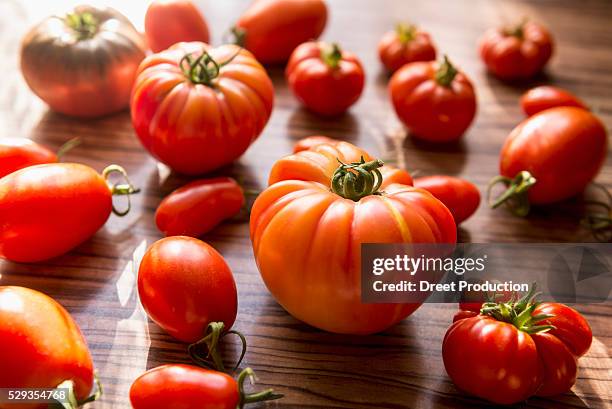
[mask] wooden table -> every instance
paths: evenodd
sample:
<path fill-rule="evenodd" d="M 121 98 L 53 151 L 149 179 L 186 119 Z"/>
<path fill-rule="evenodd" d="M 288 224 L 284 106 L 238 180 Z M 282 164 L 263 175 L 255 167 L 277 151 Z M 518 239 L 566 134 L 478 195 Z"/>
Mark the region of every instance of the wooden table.
<path fill-rule="evenodd" d="M 555 0 L 539 3 L 475 0 L 469 1 L 329 0 L 331 19 L 323 38 L 337 41 L 360 56 L 367 70 L 367 87 L 360 101 L 348 114 L 333 120 L 321 120 L 300 108 L 286 87 L 281 67 L 269 69 L 278 95 L 273 115 L 261 137 L 237 163 L 217 173 L 239 176 L 250 189 L 263 189 L 272 162 L 289 152 L 296 139 L 313 134 L 323 134 L 360 144 L 374 153 L 424 174 L 442 173 L 465 176 L 483 189 L 496 173 L 499 147 L 510 130 L 522 119 L 517 99 L 526 86 L 508 86 L 487 75 L 476 53 L 476 39 L 489 26 L 520 20 L 524 15 L 546 24 L 555 35 L 559 46 L 546 74 L 532 83 L 553 83 L 572 90 L 591 104 L 609 128 L 612 121 L 612 22 L 612 3 L 604 1 L 579 2 Z M 0 3 L 0 33 L 2 81 L 0 87 L 0 136 L 26 136 L 55 148 L 76 135 L 84 141 L 65 160 L 84 162 L 99 170 L 111 162 L 123 165 L 144 192 L 134 199 L 132 212 L 122 219 L 113 216 L 98 234 L 70 254 L 45 263 L 27 266 L 0 261 L 0 285 L 22 285 L 40 290 L 59 300 L 76 318 L 86 337 L 105 388 L 105 396 L 91 408 L 128 408 L 127 390 L 135 377 L 147 369 L 167 362 L 189 362 L 183 345 L 176 342 L 145 318 L 134 287 L 138 261 L 147 246 L 161 237 L 153 222 L 153 213 L 161 198 L 186 181 L 167 172 L 144 151 L 131 128 L 129 112 L 91 121 L 68 118 L 52 113 L 27 89 L 17 68 L 18 41 L 29 24 L 64 6 L 61 2 L 6 0 Z M 425 305 L 412 316 L 384 333 L 366 337 L 351 337 L 325 333 L 298 322 L 277 305 L 261 281 L 254 262 L 246 222 L 238 221 L 222 225 L 204 238 L 226 257 L 235 275 L 239 290 L 240 308 L 236 328 L 246 333 L 250 343 L 245 362 L 257 371 L 260 387 L 272 387 L 287 396 L 267 406 L 282 408 L 308 407 L 313 408 L 478 408 L 491 406 L 459 392 L 446 375 L 441 358 L 441 341 L 456 305 Z M 479 115 L 461 143 L 448 147 L 430 146 L 405 137 L 389 103 L 386 88 L 387 78 L 376 57 L 376 41 L 399 19 L 414 21 L 431 32 L 441 52 L 446 53 L 475 81 L 479 100 Z M 491 211 L 485 206 L 460 228 L 460 240 L 476 242 L 591 241 L 591 236 L 576 224 L 581 212 L 578 199 L 556 207 L 536 210 L 528 219 L 517 219 L 503 211 Z M 571 393 L 548 399 L 534 398 L 520 408 L 612 408 L 612 303 L 575 306 L 587 317 L 593 329 L 594 341 L 589 354 L 580 361 L 579 378 Z M 199 1 L 212 27 L 216 44 L 247 1 Z M 108 1 L 141 25 L 145 2 L 116 1 Z M 612 183 L 612 166 L 609 160 L 597 180 L 609 188 Z"/>

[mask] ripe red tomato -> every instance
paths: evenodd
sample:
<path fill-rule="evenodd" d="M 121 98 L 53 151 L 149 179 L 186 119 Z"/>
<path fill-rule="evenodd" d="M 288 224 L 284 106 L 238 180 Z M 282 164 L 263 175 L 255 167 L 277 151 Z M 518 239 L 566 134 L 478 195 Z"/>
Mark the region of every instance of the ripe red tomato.
<path fill-rule="evenodd" d="M 58 157 L 54 152 L 43 146 L 26 138 L 0 138 L 0 178 L 20 169 L 35 165 L 50 163 L 54 163 L 58 161 Z"/>
<path fill-rule="evenodd" d="M 138 287 L 140 299 L 145 310 L 151 319 L 169 334 L 181 341 L 191 343 L 201 340 L 205 335 L 210 322 L 223 322 L 225 330 L 229 330 L 234 323 L 237 312 L 237 290 L 231 270 L 221 255 L 212 247 L 198 239 L 182 236 L 173 236 L 156 241 L 147 251 L 140 264 L 138 278 Z"/>
<path fill-rule="evenodd" d="M 542 70 L 552 55 L 553 51 L 553 43 L 551 35 L 544 27 L 534 22 L 525 22 L 514 28 L 494 28 L 487 31 L 480 41 L 479 48 L 480 55 L 489 70 L 500 79 L 507 80 L 527 79 L 532 77 Z"/>
<path fill-rule="evenodd" d="M 398 24 L 395 31 L 387 32 L 380 41 L 378 47 L 379 58 L 389 72 L 394 72 L 404 65 L 408 63 L 420 61 L 430 61 L 436 59 L 436 49 L 429 34 L 413 25 Z"/>
<path fill-rule="evenodd" d="M 162 201 L 156 211 L 155 218 L 158 229 L 167 236 L 186 235 L 184 236 L 198 237 L 208 232 L 224 220 L 238 214 L 245 202 L 244 194 L 242 188 L 231 177 L 220 177 L 216 178 L 196 180 L 174 191 Z"/>
<path fill-rule="evenodd" d="M 209 43 L 210 38 L 208 26 L 202 14 L 194 3 L 189 0 L 155 0 L 149 6 L 145 15 L 145 33 L 147 38 L 148 44 L 152 51 L 156 53 L 166 49 L 178 42 L 201 41 L 199 42 Z"/>
<path fill-rule="evenodd" d="M 445 56 L 444 62 L 440 64 L 434 61 L 430 62 L 416 62 L 407 64 L 397 71 L 392 77 L 389 84 L 390 95 L 396 112 L 401 121 L 411 130 L 415 137 L 434 142 L 447 142 L 458 139 L 470 125 L 475 115 L 477 107 L 476 97 L 472 84 L 465 74 L 458 71 Z"/>
<path fill-rule="evenodd" d="M 260 134 L 269 119 L 272 110 L 274 95 L 273 85 L 265 70 L 249 52 L 233 45 L 226 45 L 214 48 L 199 42 L 177 44 L 162 52 L 147 57 L 139 67 L 139 73 L 133 90 L 131 104 L 132 123 L 142 143 L 151 154 L 174 170 L 186 174 L 201 174 L 223 166 L 238 158 Z"/>
<path fill-rule="evenodd" d="M 427 190 L 443 203 L 452 213 L 456 223 L 459 224 L 471 216 L 477 209 L 480 203 L 480 193 L 477 187 L 469 181 L 459 178 L 442 175 L 422 177 L 414 179 L 414 186 Z"/>
<path fill-rule="evenodd" d="M 50 259 L 65 254 L 88 239 L 102 227 L 113 210 L 117 215 L 125 215 L 113 208 L 112 199 L 113 194 L 126 195 L 138 192 L 130 183 L 110 187 L 106 180 L 111 172 L 122 172 L 125 177 L 125 171 L 115 166 L 108 167 L 101 175 L 88 166 L 68 163 L 57 163 L 33 166 L 16 171 L 0 179 L 0 257 L 19 262 L 36 262 Z"/>
<path fill-rule="evenodd" d="M 597 175 L 607 154 L 607 130 L 599 119 L 586 110 L 573 107 L 558 107 L 546 110 L 527 118 L 510 133 L 502 148 L 500 156 L 500 176 L 493 180 L 491 186 L 498 182 L 505 184 L 508 189 L 490 205 L 495 208 L 510 200 L 517 201 L 512 207 L 514 213 L 525 216 L 529 210 L 529 204 L 549 204 L 569 198 L 581 192 Z"/>
<path fill-rule="evenodd" d="M 499 404 L 511 404 L 522 401 L 533 395 L 552 396 L 569 391 L 575 382 L 577 371 L 577 359 L 589 349 L 593 337 L 588 323 L 578 312 L 562 304 L 550 303 L 536 304 L 529 298 L 523 298 L 530 301 L 498 304 L 486 304 L 482 314 L 456 320 L 446 333 L 443 343 L 443 358 L 446 370 L 457 387 L 471 394 Z"/>
<path fill-rule="evenodd" d="M 338 115 L 344 112 L 360 98 L 365 82 L 365 75 L 361 63 L 353 53 L 341 50 L 338 44 L 329 44 L 321 42 L 307 42 L 298 46 L 292 54 L 287 65 L 285 74 L 290 88 L 295 96 L 309 109 L 318 114 L 326 116 Z"/>
<path fill-rule="evenodd" d="M 286 62 L 296 47 L 304 42 L 317 39 L 324 30 L 327 19 L 327 6 L 323 0 L 255 0 L 239 19 L 232 30 L 236 38 L 236 43 L 252 52 L 261 64 L 274 64 Z"/>
<path fill-rule="evenodd" d="M 75 395 L 78 401 L 83 401 L 92 391 L 94 380 L 94 369 L 92 359 L 85 340 L 79 328 L 67 311 L 58 303 L 46 295 L 28 288 L 9 286 L 0 286 L 0 388 L 54 388 L 66 381 L 73 381 Z M 28 407 L 39 409 L 47 408 L 48 404 L 28 405 Z M 16 406 L 0 404 L 0 408 L 13 408 Z"/>
<path fill-rule="evenodd" d="M 588 110 L 588 107 L 578 98 L 569 92 L 558 87 L 548 86 L 545 85 L 536 87 L 529 90 L 523 94 L 520 100 L 520 104 L 523 111 L 527 116 L 531 116 L 546 109 L 563 106 L 572 106 Z"/>
<path fill-rule="evenodd" d="M 243 408 L 245 404 L 282 398 L 282 395 L 276 394 L 270 389 L 256 394 L 244 394 L 244 384 L 246 377 L 254 377 L 253 371 L 249 368 L 245 369 L 239 376 L 238 381 L 224 373 L 200 368 L 188 365 L 173 364 L 160 366 L 147 371 L 134 381 L 130 389 L 130 401 L 133 409 L 230 409 Z"/>
<path fill-rule="evenodd" d="M 293 149 L 293 153 L 295 153 L 306 150 L 309 150 L 319 145 L 324 144 L 329 144 L 329 143 L 333 144 L 339 142 L 339 141 L 329 137 L 321 135 L 317 135 L 313 136 L 307 137 L 301 139 L 295 144 Z"/>

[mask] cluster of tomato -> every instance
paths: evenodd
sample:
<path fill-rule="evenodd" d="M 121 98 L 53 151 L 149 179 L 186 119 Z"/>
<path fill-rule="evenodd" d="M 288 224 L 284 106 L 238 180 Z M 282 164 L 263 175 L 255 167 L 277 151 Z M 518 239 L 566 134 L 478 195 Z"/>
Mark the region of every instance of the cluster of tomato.
<path fill-rule="evenodd" d="M 358 100 L 364 87 L 364 71 L 357 57 L 339 46 L 316 41 L 326 25 L 327 7 L 322 0 L 256 0 L 231 29 L 235 43 L 211 48 L 208 25 L 196 7 L 188 0 L 153 1 L 145 17 L 146 42 L 126 18 L 114 10 L 80 6 L 64 18 L 50 18 L 32 29 L 23 42 L 21 54 L 22 72 L 31 89 L 58 112 L 91 118 L 130 107 L 133 126 L 143 145 L 152 155 L 178 173 L 198 176 L 238 159 L 263 130 L 272 112 L 275 90 L 262 64 L 287 63 L 286 76 L 290 89 L 307 108 L 320 115 L 338 115 Z M 320 329 L 349 335 L 380 332 L 413 313 L 421 304 L 363 304 L 360 299 L 360 247 L 362 243 L 456 243 L 456 226 L 474 213 L 480 204 L 479 190 L 468 181 L 443 175 L 413 179 L 407 171 L 386 165 L 356 145 L 316 135 L 297 142 L 294 153 L 275 162 L 266 188 L 251 208 L 250 233 L 258 269 L 271 294 L 293 316 Z M 243 381 L 254 374 L 248 367 L 235 380 L 225 373 L 217 344 L 227 335 L 243 336 L 232 328 L 237 314 L 237 291 L 232 273 L 221 254 L 197 238 L 240 211 L 246 201 L 241 186 L 229 177 L 196 180 L 176 190 L 161 202 L 155 215 L 156 225 L 168 237 L 151 245 L 140 264 L 138 279 L 139 297 L 149 317 L 172 336 L 186 344 L 195 363 L 219 369 L 215 371 L 184 365 L 165 365 L 146 372 L 133 383 L 130 395 L 133 408 L 210 407 L 236 408 L 252 402 L 279 398 L 270 390 L 246 395 Z M 549 395 L 567 391 L 575 381 L 576 361 L 590 346 L 590 330 L 582 317 L 568 307 L 537 304 L 530 298 L 480 305 L 471 313 L 464 312 L 446 335 L 442 354 L 450 377 L 463 390 L 496 402 L 516 402 L 534 394 Z M 92 236 L 113 213 L 126 214 L 113 206 L 113 195 L 129 196 L 138 192 L 122 168 L 113 164 L 100 173 L 82 164 L 59 163 L 59 155 L 28 140 L 0 140 L 0 257 L 17 262 L 38 262 L 65 254 Z M 548 87 L 529 91 L 521 101 L 528 118 L 510 134 L 501 152 L 499 180 L 509 188 L 493 205 L 511 202 L 516 213 L 525 214 L 529 203 L 552 203 L 579 193 L 597 174 L 606 155 L 607 137 L 603 124 L 569 93 Z M 0 387 L 53 387 L 70 381 L 75 405 L 88 402 L 94 380 L 93 363 L 80 330 L 61 305 L 39 292 L 19 287 L 0 287 Z M 379 46 L 380 59 L 391 73 L 389 92 L 397 115 L 416 138 L 446 143 L 461 137 L 475 117 L 477 104 L 473 84 L 446 57 L 439 63 L 430 35 L 413 26 L 402 25 L 384 36 Z M 551 36 L 537 23 L 528 22 L 510 30 L 491 29 L 481 41 L 481 56 L 492 73 L 505 80 L 531 77 L 542 69 L 552 54 Z M 497 366 L 501 345 L 516 344 L 517 336 L 522 342 L 519 360 L 530 364 L 513 371 Z M 490 361 L 482 361 L 477 382 L 465 383 L 458 368 L 472 367 L 471 359 L 486 350 Z M 513 393 L 494 395 L 504 383 Z M 485 336 L 499 331 L 509 335 L 503 339 Z M 124 180 L 110 183 L 115 174 Z"/>

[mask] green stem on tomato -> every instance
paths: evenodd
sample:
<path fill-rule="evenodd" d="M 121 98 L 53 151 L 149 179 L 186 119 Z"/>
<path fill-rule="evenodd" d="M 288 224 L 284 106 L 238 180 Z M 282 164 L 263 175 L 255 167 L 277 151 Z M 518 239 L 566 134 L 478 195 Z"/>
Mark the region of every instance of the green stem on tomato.
<path fill-rule="evenodd" d="M 405 45 L 415 39 L 416 33 L 416 26 L 411 24 L 399 23 L 396 27 L 396 33 L 398 37 L 401 44 Z"/>
<path fill-rule="evenodd" d="M 340 47 L 336 42 L 331 44 L 325 44 L 321 46 L 321 58 L 326 65 L 332 69 L 337 69 L 342 59 L 342 52 Z"/>
<path fill-rule="evenodd" d="M 255 393 L 249 394 L 244 393 L 244 383 L 247 377 L 248 377 L 252 385 L 255 383 L 255 376 L 254 371 L 250 368 L 246 368 L 239 374 L 237 384 L 238 382 L 239 396 L 239 403 L 238 408 L 241 409 L 247 404 L 251 403 L 260 402 L 278 399 L 282 398 L 284 395 L 276 393 L 271 389 L 267 389 L 263 391 Z"/>
<path fill-rule="evenodd" d="M 513 36 L 517 38 L 522 40 L 524 37 L 524 27 L 528 20 L 525 16 L 519 24 L 513 27 L 509 28 L 505 30 L 505 34 L 509 36 Z"/>
<path fill-rule="evenodd" d="M 74 137 L 63 144 L 58 150 L 56 154 L 56 155 L 60 161 L 64 155 L 76 147 L 80 145 L 82 141 L 79 137 Z"/>
<path fill-rule="evenodd" d="M 81 13 L 70 13 L 66 15 L 63 19 L 66 25 L 76 32 L 79 40 L 85 40 L 90 39 L 97 33 L 98 29 L 98 24 L 97 20 L 92 13 L 88 12 L 83 12 Z"/>
<path fill-rule="evenodd" d="M 102 173 L 102 176 L 109 185 L 109 188 L 113 196 L 127 196 L 128 205 L 126 210 L 122 211 L 117 210 L 114 204 L 112 206 L 112 210 L 114 214 L 120 217 L 127 215 L 131 208 L 131 202 L 130 197 L 134 194 L 139 193 L 140 189 L 134 186 L 131 182 L 125 169 L 118 165 L 113 164 L 105 168 Z M 123 177 L 125 183 L 117 184 L 110 184 L 109 179 L 113 173 L 117 173 Z"/>
<path fill-rule="evenodd" d="M 221 71 L 221 68 L 228 64 L 238 56 L 242 50 L 240 47 L 235 54 L 225 61 L 219 64 L 205 49 L 196 57 L 194 57 L 194 53 L 189 53 L 183 56 L 179 63 L 179 66 L 185 76 L 194 84 L 203 84 L 211 87 L 214 85 L 213 80 L 219 76 Z"/>
<path fill-rule="evenodd" d="M 494 209 L 505 203 L 515 215 L 522 217 L 526 216 L 529 212 L 530 208 L 530 204 L 528 198 L 528 192 L 531 187 L 536 184 L 537 180 L 529 171 L 520 171 L 513 179 L 500 175 L 493 178 L 489 184 L 487 191 L 487 197 L 490 207 Z M 501 195 L 494 199 L 490 198 L 493 187 L 500 183 L 504 184 L 507 188 Z"/>
<path fill-rule="evenodd" d="M 225 373 L 225 368 L 219 350 L 219 346 L 222 339 L 228 335 L 235 335 L 240 338 L 242 345 L 242 349 L 241 354 L 237 362 L 232 371 L 237 369 L 245 356 L 247 345 L 246 339 L 243 334 L 238 331 L 232 330 L 228 331 L 224 331 L 225 326 L 223 322 L 211 322 L 207 327 L 204 337 L 198 341 L 188 346 L 188 353 L 194 362 L 203 367 L 215 369 Z"/>
<path fill-rule="evenodd" d="M 354 201 L 358 201 L 362 198 L 370 195 L 379 194 L 378 190 L 382 183 L 382 175 L 378 169 L 384 165 L 382 161 L 377 159 L 367 162 L 361 156 L 361 161 L 348 164 L 343 163 L 338 159 L 340 165 L 333 174 L 331 182 L 331 190 L 335 193 L 343 197 Z"/>
<path fill-rule="evenodd" d="M 232 39 L 229 43 L 237 45 L 241 47 L 244 47 L 246 43 L 247 30 L 244 30 L 246 29 L 239 27 L 235 26 L 230 29 L 230 35 Z"/>
<path fill-rule="evenodd" d="M 435 74 L 435 79 L 438 84 L 445 87 L 450 87 L 454 79 L 458 73 L 457 69 L 454 67 L 446 55 L 445 54 L 443 61 L 438 69 Z"/>
<path fill-rule="evenodd" d="M 58 385 L 55 389 L 60 390 L 67 389 L 66 399 L 56 401 L 58 402 L 56 403 L 64 409 L 76 409 L 81 406 L 87 403 L 93 402 L 99 400 L 103 393 L 103 388 L 97 373 L 94 373 L 94 389 L 91 395 L 84 399 L 80 401 L 76 398 L 76 395 L 74 389 L 74 381 L 70 380 L 64 381 Z M 51 405 L 51 406 L 55 407 L 55 405 Z"/>

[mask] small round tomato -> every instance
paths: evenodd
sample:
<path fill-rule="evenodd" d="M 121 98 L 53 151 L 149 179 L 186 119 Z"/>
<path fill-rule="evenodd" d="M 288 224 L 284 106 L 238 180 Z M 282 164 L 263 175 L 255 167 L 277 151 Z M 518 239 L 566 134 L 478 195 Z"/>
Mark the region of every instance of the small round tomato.
<path fill-rule="evenodd" d="M 0 138 L 0 178 L 20 169 L 35 165 L 50 163 L 54 163 L 58 161 L 58 157 L 54 152 L 39 144 L 26 138 Z"/>
<path fill-rule="evenodd" d="M 245 202 L 244 194 L 242 189 L 235 180 L 229 177 L 220 177 L 218 178 L 196 180 L 174 191 L 161 202 L 155 214 L 155 219 L 158 229 L 167 236 L 183 235 L 187 236 L 198 237 L 208 232 L 224 220 L 238 214 Z"/>
<path fill-rule="evenodd" d="M 148 44 L 152 51 L 156 53 L 166 49 L 178 42 L 201 41 L 199 42 L 209 43 L 210 38 L 208 26 L 202 14 L 191 0 L 155 0 L 149 6 L 145 15 L 145 32 Z"/>
<path fill-rule="evenodd" d="M 173 364 L 159 366 L 144 373 L 134 381 L 130 389 L 130 401 L 133 409 L 242 409 L 245 404 L 270 400 L 279 399 L 283 395 L 276 394 L 270 389 L 258 393 L 244 394 L 244 382 L 247 377 L 254 379 L 254 373 L 249 367 L 241 372 L 237 381 L 225 373 L 200 368 L 188 365 Z"/>
<path fill-rule="evenodd" d="M 520 104 L 523 111 L 527 116 L 531 116 L 546 109 L 563 106 L 572 106 L 588 110 L 588 107 L 579 99 L 574 95 L 567 91 L 557 87 L 549 86 L 537 86 L 529 90 L 522 95 L 520 100 Z"/>
<path fill-rule="evenodd" d="M 480 55 L 489 70 L 500 79 L 507 80 L 527 79 L 532 77 L 542 70 L 552 55 L 553 51 L 553 43 L 551 35 L 543 26 L 534 22 L 525 22 L 514 28 L 494 28 L 487 31 L 479 42 Z"/>
<path fill-rule="evenodd" d="M 460 138 L 473 121 L 477 107 L 476 97 L 472 84 L 465 74 L 458 71 L 445 56 L 444 62 L 418 62 L 406 64 L 393 75 L 389 84 L 391 99 L 396 112 L 401 121 L 408 127 L 415 137 L 434 142 L 448 142 Z"/>
<path fill-rule="evenodd" d="M 436 49 L 429 34 L 421 30 L 414 25 L 398 24 L 395 31 L 391 31 L 386 33 L 381 40 L 378 47 L 379 58 L 389 72 L 394 72 L 407 63 L 421 61 L 430 61 L 436 59 Z"/>
<path fill-rule="evenodd" d="M 338 44 L 328 44 L 321 42 L 308 42 L 297 47 L 290 57 L 285 74 L 290 88 L 295 96 L 310 110 L 321 115 L 330 116 L 341 114 L 357 101 L 362 93 L 365 81 L 365 76 L 361 63 L 353 53 L 341 50 Z"/>
<path fill-rule="evenodd" d="M 469 181 L 460 178 L 442 175 L 422 177 L 414 179 L 414 186 L 427 190 L 443 203 L 452 213 L 456 223 L 459 224 L 471 216 L 477 209 L 480 203 L 480 193 L 477 187 Z"/>
<path fill-rule="evenodd" d="M 94 379 L 94 369 L 92 359 L 85 340 L 79 328 L 70 315 L 59 303 L 42 293 L 28 288 L 9 286 L 0 286 L 0 387 L 13 389 L 20 388 L 55 388 L 65 381 L 73 381 L 76 400 L 81 401 L 86 399 L 92 390 Z M 29 405 L 28 408 L 46 409 L 48 404 Z M 15 406 L 0 404 L 4 408 L 10 408 Z"/>

